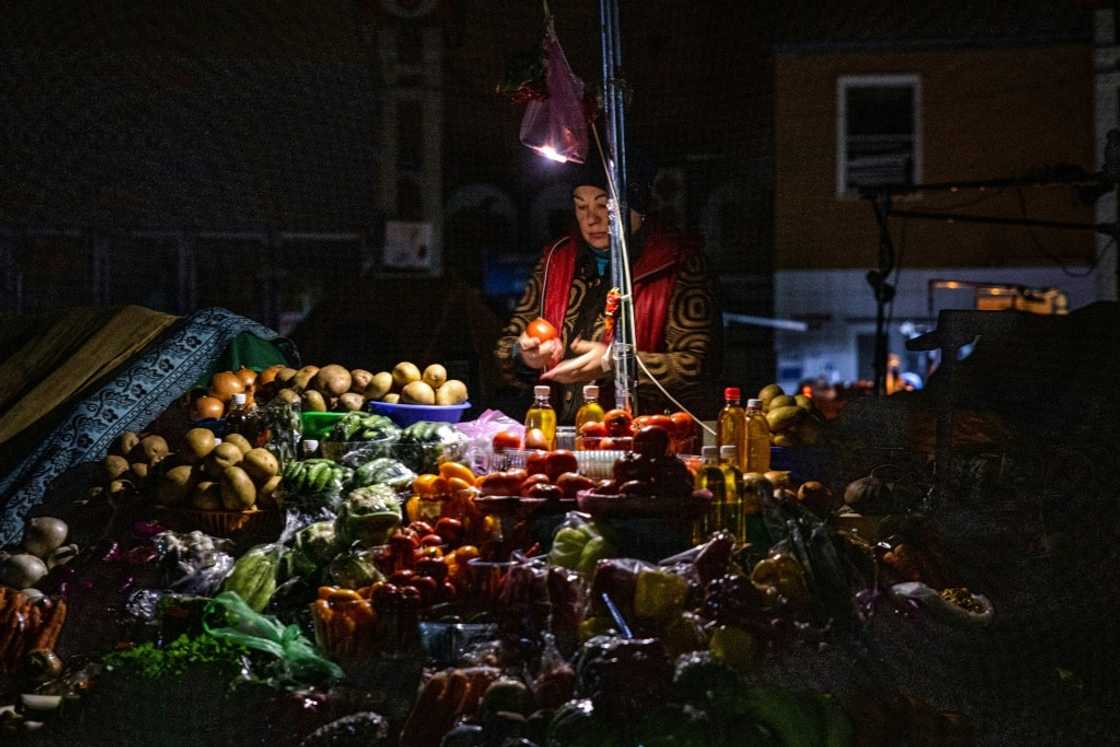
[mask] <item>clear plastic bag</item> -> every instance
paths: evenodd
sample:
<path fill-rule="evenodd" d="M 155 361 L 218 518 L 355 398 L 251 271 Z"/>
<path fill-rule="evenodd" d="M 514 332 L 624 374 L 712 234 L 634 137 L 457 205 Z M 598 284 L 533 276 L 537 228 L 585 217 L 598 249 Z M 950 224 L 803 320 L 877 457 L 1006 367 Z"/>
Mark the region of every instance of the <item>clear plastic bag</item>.
<path fill-rule="evenodd" d="M 568 513 L 554 534 L 550 552 L 548 558 L 551 564 L 577 571 L 589 578 L 593 574 L 598 561 L 610 557 L 615 554 L 616 545 L 603 525 L 591 520 L 589 515 L 574 511 Z"/>
<path fill-rule="evenodd" d="M 230 540 L 211 537 L 198 530 L 186 533 L 166 531 L 153 536 L 152 542 L 164 571 L 167 588 L 176 593 L 201 596 L 208 596 L 217 590 L 234 565 L 233 550 L 235 545 Z"/>
<path fill-rule="evenodd" d="M 492 471 L 493 444 L 493 439 L 498 433 L 507 432 L 517 434 L 519 439 L 523 437 L 525 426 L 500 411 L 488 409 L 475 420 L 459 423 L 456 428 L 467 437 L 468 441 L 465 452 L 466 464 L 480 474 Z"/>
<path fill-rule="evenodd" d="M 588 148 L 587 125 L 583 107 L 584 84 L 572 71 L 550 21 L 545 32 L 542 44 L 546 67 L 547 98 L 529 102 L 522 121 L 519 136 L 522 143 L 554 161 L 584 163 Z"/>

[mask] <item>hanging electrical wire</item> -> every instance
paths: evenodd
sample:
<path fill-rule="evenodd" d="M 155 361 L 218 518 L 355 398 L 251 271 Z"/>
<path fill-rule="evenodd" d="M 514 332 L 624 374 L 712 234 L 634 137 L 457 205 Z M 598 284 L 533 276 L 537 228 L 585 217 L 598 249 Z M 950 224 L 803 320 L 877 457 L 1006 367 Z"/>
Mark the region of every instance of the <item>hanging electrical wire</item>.
<path fill-rule="evenodd" d="M 1064 260 L 1044 247 L 1035 234 L 1031 226 L 1027 224 L 1026 229 L 1032 244 L 1037 252 L 1058 266 L 1061 271 L 1068 277 L 1081 278 L 1093 275 L 1105 253 L 1117 243 L 1115 233 L 1106 244 L 1097 251 L 1093 259 L 1084 271 L 1071 270 Z M 1021 218 L 1028 220 L 1025 198 L 1022 188 L 1016 190 Z"/>
<path fill-rule="evenodd" d="M 596 125 L 592 123 L 591 128 L 599 155 L 605 171 L 610 199 L 614 206 L 610 212 L 614 230 L 619 238 L 619 245 L 622 256 L 622 264 L 626 287 L 632 289 L 629 249 L 625 224 L 618 208 L 621 203 L 610 160 L 606 156 Z M 668 391 L 646 366 L 636 350 L 634 358 L 638 366 L 665 397 L 679 409 L 685 413 L 704 430 L 715 437 L 715 430 L 707 425 Z M 625 315 L 628 324 L 630 340 L 637 342 L 636 323 L 633 312 Z M 623 301 L 632 301 L 632 299 L 623 297 Z M 632 302 L 629 307 L 633 309 Z"/>

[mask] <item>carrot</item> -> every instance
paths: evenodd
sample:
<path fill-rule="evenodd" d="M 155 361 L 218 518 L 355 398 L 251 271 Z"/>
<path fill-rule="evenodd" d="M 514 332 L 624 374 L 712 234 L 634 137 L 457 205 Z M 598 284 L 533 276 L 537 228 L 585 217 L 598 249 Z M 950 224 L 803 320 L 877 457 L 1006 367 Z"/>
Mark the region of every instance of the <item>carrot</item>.
<path fill-rule="evenodd" d="M 34 649 L 44 649 L 53 650 L 56 644 L 66 617 L 67 612 L 67 608 L 65 600 L 60 600 L 51 612 L 51 615 L 35 640 Z"/>
<path fill-rule="evenodd" d="M 17 666 L 20 661 L 30 650 L 36 634 L 43 622 L 41 608 L 37 605 L 32 605 L 27 616 L 27 620 L 19 639 L 19 647 L 13 651 L 14 661 Z"/>
<path fill-rule="evenodd" d="M 17 594 L 11 602 L 0 619 L 0 664 L 8 660 L 7 652 L 15 647 L 15 643 L 22 628 L 22 620 L 21 609 L 24 605 L 22 595 Z"/>

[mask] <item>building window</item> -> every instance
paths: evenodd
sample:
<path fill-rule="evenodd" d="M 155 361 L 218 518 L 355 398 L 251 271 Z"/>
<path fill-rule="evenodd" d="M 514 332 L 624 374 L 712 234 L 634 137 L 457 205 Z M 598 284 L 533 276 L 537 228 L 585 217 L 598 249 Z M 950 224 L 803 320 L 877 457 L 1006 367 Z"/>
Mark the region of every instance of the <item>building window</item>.
<path fill-rule="evenodd" d="M 898 186 L 919 183 L 922 177 L 921 112 L 921 84 L 918 75 L 840 76 L 837 83 L 837 196 L 841 198 L 856 198 L 861 187 Z"/>

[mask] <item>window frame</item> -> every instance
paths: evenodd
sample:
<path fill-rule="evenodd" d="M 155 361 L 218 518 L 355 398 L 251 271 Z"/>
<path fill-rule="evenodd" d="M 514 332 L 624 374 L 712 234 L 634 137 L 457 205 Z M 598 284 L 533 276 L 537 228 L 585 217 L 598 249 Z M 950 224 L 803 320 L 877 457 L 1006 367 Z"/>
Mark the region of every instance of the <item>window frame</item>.
<path fill-rule="evenodd" d="M 848 165 L 847 152 L 847 92 L 850 88 L 869 87 L 910 87 L 913 92 L 913 124 L 914 184 L 922 183 L 924 165 L 922 115 L 922 82 L 921 75 L 916 73 L 891 73 L 889 74 L 859 74 L 838 76 L 836 86 L 837 117 L 836 124 L 836 199 L 841 200 L 853 200 L 859 198 L 859 191 L 848 191 L 846 175 Z"/>

